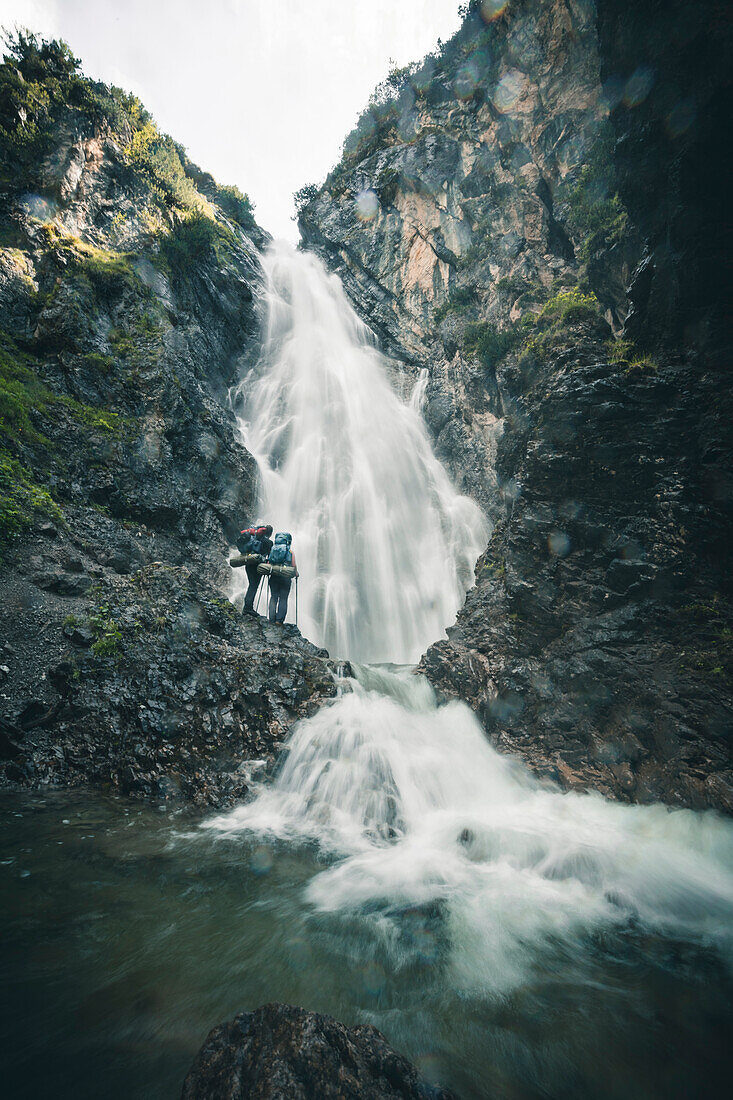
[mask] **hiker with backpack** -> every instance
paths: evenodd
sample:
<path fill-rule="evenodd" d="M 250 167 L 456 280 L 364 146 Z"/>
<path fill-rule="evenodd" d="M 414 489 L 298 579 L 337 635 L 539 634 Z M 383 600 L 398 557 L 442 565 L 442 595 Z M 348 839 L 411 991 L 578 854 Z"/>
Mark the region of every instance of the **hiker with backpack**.
<path fill-rule="evenodd" d="M 286 532 L 276 533 L 274 545 L 269 553 L 268 561 L 269 569 L 269 586 L 270 594 L 268 614 L 270 622 L 283 623 L 287 613 L 288 600 L 292 579 L 298 577 L 296 562 L 291 550 L 292 536 Z M 265 570 L 267 566 L 263 566 L 261 571 Z"/>
<path fill-rule="evenodd" d="M 273 528 L 268 524 L 263 526 L 249 528 L 242 531 L 236 543 L 241 555 L 246 557 L 245 567 L 249 583 L 244 602 L 243 613 L 255 615 L 254 601 L 262 577 L 258 571 L 258 565 L 266 560 L 273 546 L 271 539 Z"/>

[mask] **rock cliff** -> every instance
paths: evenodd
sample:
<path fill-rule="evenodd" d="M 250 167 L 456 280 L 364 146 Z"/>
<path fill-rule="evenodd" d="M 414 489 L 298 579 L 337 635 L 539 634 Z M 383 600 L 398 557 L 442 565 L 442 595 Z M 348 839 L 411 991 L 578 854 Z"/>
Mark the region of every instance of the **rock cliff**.
<path fill-rule="evenodd" d="M 0 584 L 4 595 L 0 615 L 0 766 L 6 781 L 35 784 L 76 782 L 87 778 L 128 790 L 214 801 L 243 794 L 251 759 L 266 760 L 309 701 L 333 693 L 331 670 L 323 653 L 299 638 L 240 621 L 227 599 L 227 552 L 233 529 L 254 516 L 255 462 L 241 445 L 225 398 L 241 362 L 257 354 L 259 250 L 268 239 L 255 221 L 247 198 L 234 188 L 220 187 L 163 134 L 136 98 L 84 78 L 67 47 L 20 35 L 0 69 Z"/>
<path fill-rule="evenodd" d="M 411 378 L 426 370 L 424 413 L 439 452 L 460 486 L 480 500 L 496 525 L 465 606 L 448 638 L 428 651 L 421 666 L 443 693 L 464 698 L 475 708 L 494 744 L 524 756 L 538 772 L 571 787 L 592 786 L 622 799 L 733 809 L 730 754 L 732 651 L 729 557 L 731 531 L 729 342 L 724 320 L 728 221 L 717 163 L 730 100 L 730 27 L 721 4 L 704 3 L 691 21 L 687 6 L 578 0 L 517 0 L 508 4 L 471 2 L 457 36 L 422 63 L 394 73 L 376 91 L 324 185 L 299 194 L 303 238 L 340 274 L 354 302 Z"/>

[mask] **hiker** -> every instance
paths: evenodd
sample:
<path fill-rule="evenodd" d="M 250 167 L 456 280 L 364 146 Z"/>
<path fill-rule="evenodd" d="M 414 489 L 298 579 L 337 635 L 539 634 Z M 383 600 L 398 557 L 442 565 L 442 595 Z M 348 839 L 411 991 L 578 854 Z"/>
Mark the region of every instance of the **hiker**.
<path fill-rule="evenodd" d="M 273 546 L 271 539 L 273 529 L 271 525 L 267 525 L 246 529 L 240 533 L 237 543 L 240 553 L 252 556 L 245 566 L 249 584 L 245 597 L 243 610 L 244 614 L 255 614 L 254 607 L 254 600 L 262 577 L 258 572 L 258 564 L 266 560 Z"/>
<path fill-rule="evenodd" d="M 287 613 L 288 598 L 292 579 L 298 577 L 296 562 L 291 550 L 292 536 L 288 533 L 282 532 L 276 534 L 274 545 L 269 553 L 268 562 L 276 568 L 270 573 L 269 580 L 270 597 L 269 602 L 269 622 L 283 623 Z M 288 566 L 293 576 L 285 575 L 278 570 Z"/>

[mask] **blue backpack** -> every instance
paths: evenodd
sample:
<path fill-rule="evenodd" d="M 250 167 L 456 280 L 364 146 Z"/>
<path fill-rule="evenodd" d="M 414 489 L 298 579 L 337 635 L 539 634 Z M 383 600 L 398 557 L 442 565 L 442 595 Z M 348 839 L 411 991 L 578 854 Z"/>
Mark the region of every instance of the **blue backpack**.
<path fill-rule="evenodd" d="M 292 537 L 290 533 L 281 532 L 276 534 L 273 548 L 271 550 L 269 556 L 269 562 L 274 565 L 280 565 L 291 564 L 292 560 L 292 555 L 289 549 L 292 541 Z"/>

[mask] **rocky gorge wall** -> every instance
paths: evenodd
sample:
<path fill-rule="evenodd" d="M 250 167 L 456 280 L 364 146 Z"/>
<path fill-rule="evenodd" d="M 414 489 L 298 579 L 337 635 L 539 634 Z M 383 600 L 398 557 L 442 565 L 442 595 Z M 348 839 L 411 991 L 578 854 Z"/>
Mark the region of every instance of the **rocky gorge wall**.
<path fill-rule="evenodd" d="M 295 635 L 272 637 L 268 625 L 243 624 L 226 598 L 230 570 L 226 558 L 233 530 L 252 516 L 256 490 L 254 461 L 240 443 L 233 415 L 226 406 L 227 389 L 258 350 L 259 250 L 269 238 L 256 224 L 246 197 L 201 172 L 131 96 L 83 78 L 67 47 L 21 35 L 0 69 L 0 582 L 0 772 L 7 782 L 34 785 L 95 782 L 125 791 L 217 803 L 245 793 L 253 759 L 266 763 L 296 716 L 334 691 L 331 667 L 322 652 Z"/>
<path fill-rule="evenodd" d="M 424 413 L 439 452 L 459 485 L 481 502 L 496 525 L 466 603 L 448 637 L 427 652 L 422 667 L 442 693 L 469 701 L 495 745 L 523 756 L 537 772 L 571 787 L 591 786 L 621 799 L 733 809 L 730 750 L 732 651 L 728 548 L 731 534 L 729 342 L 724 320 L 728 231 L 716 157 L 729 101 L 730 28 L 718 3 L 688 8 L 645 3 L 517 0 L 506 5 L 471 3 L 458 34 L 425 62 L 394 74 L 377 90 L 324 185 L 300 193 L 300 228 L 306 243 L 340 274 L 353 301 L 411 378 L 427 369 Z"/>

